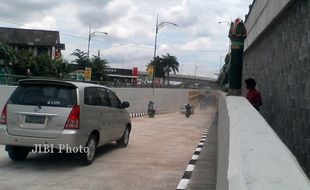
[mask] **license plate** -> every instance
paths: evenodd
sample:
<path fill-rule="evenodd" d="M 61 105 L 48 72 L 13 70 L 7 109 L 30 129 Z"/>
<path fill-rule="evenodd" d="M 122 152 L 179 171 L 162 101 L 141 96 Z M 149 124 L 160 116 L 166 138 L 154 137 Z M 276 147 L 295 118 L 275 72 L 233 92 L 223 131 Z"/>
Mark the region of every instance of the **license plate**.
<path fill-rule="evenodd" d="M 27 115 L 25 119 L 25 122 L 28 123 L 43 124 L 45 123 L 45 116 L 39 116 Z"/>

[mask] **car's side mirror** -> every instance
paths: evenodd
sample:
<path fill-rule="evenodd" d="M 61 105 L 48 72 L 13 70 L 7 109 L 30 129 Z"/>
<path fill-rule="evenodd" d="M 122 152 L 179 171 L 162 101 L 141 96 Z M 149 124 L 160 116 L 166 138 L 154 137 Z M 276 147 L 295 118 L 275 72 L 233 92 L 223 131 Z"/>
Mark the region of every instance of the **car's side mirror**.
<path fill-rule="evenodd" d="M 129 102 L 125 101 L 122 103 L 122 106 L 124 109 L 129 107 L 130 103 L 129 105 Z"/>

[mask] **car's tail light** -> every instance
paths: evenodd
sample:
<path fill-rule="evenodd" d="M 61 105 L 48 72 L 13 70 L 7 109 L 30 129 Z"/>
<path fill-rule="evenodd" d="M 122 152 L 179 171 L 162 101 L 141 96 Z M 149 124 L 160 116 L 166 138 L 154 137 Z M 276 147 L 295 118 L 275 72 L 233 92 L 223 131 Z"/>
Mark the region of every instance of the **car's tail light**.
<path fill-rule="evenodd" d="M 3 124 L 7 124 L 7 104 L 5 104 L 4 108 L 3 108 L 1 116 L 1 119 L 0 123 Z"/>
<path fill-rule="evenodd" d="M 68 118 L 66 124 L 64 128 L 67 129 L 79 129 L 80 113 L 80 107 L 78 105 L 74 105 Z"/>

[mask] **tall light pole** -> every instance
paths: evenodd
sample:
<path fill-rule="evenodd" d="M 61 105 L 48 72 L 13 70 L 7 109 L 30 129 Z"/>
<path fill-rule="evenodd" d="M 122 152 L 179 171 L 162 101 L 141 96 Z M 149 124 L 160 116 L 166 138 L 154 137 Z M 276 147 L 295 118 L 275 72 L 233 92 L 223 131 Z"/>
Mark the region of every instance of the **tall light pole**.
<path fill-rule="evenodd" d="M 155 61 L 157 46 L 157 37 L 159 29 L 162 29 L 160 28 L 164 27 L 165 24 L 169 24 L 171 25 L 178 26 L 177 24 L 170 22 L 162 22 L 158 23 L 158 13 L 157 16 L 157 20 L 156 24 L 155 37 L 154 53 L 154 56 L 153 57 Z M 155 66 L 154 64 L 153 70 L 152 85 L 152 86 L 154 90 L 155 74 Z"/>
<path fill-rule="evenodd" d="M 88 47 L 87 54 L 88 58 L 89 56 L 90 43 L 91 39 L 95 36 L 95 33 L 100 33 L 105 35 L 109 34 L 107 32 L 103 32 L 97 31 L 91 32 L 91 26 L 90 24 L 89 28 L 88 43 Z"/>
<path fill-rule="evenodd" d="M 195 81 L 197 79 L 196 75 L 196 71 L 199 66 L 200 65 L 195 65 L 195 72 L 194 73 L 195 77 Z"/>

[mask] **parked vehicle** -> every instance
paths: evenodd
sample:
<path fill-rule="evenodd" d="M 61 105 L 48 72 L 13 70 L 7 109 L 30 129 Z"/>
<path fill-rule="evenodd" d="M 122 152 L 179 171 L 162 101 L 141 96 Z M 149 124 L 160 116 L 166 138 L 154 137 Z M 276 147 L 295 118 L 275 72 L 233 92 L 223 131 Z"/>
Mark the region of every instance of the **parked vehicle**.
<path fill-rule="evenodd" d="M 81 159 L 86 166 L 93 162 L 97 148 L 109 142 L 115 141 L 122 147 L 126 147 L 129 141 L 129 137 L 131 129 L 131 122 L 129 114 L 125 108 L 130 107 L 128 102 L 121 102 L 114 92 L 103 86 L 87 83 L 50 80 L 27 79 L 19 81 L 18 86 L 9 99 L 2 112 L 0 128 L 0 144 L 6 145 L 6 150 L 12 160 L 24 160 L 32 149 L 37 145 L 49 145 L 56 150 L 60 150 L 65 145 L 72 148 L 77 147 L 85 147 L 90 151 L 80 153 Z"/>
<path fill-rule="evenodd" d="M 180 112 L 181 114 L 185 114 L 186 112 L 186 105 L 188 104 L 182 104 L 180 108 Z M 190 105 L 191 106 L 191 110 L 190 114 L 194 114 L 194 106 Z"/>

